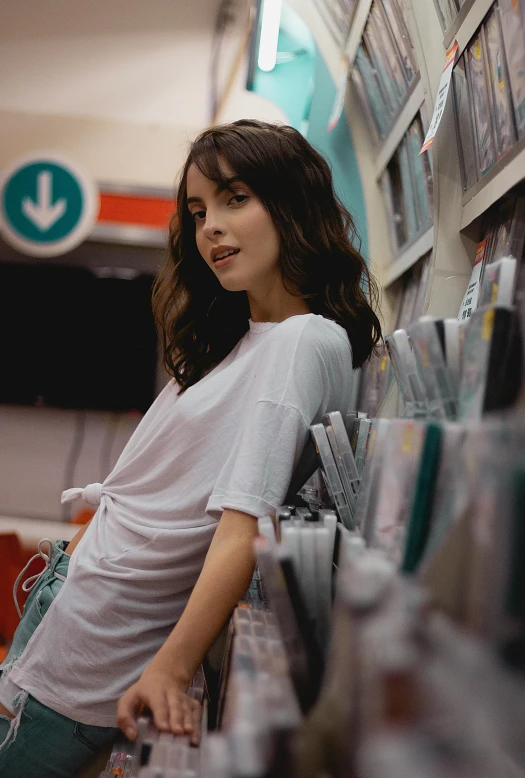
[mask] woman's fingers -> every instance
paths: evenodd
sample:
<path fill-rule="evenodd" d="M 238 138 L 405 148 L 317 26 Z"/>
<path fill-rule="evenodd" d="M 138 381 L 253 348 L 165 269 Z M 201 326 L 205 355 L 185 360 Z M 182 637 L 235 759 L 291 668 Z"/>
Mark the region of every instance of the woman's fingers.
<path fill-rule="evenodd" d="M 119 727 L 130 740 L 136 739 L 138 733 L 138 729 L 136 724 L 135 717 L 136 713 L 140 710 L 141 704 L 140 697 L 136 689 L 136 684 L 128 690 L 120 700 L 117 709 L 117 723 Z"/>
<path fill-rule="evenodd" d="M 169 713 L 169 727 L 172 732 L 176 734 L 182 734 L 184 730 L 184 707 L 186 695 L 176 688 L 170 690 L 168 697 Z"/>
<path fill-rule="evenodd" d="M 159 687 L 157 686 L 151 690 L 149 696 L 149 706 L 152 712 L 155 725 L 159 730 L 165 731 L 169 731 L 170 729 L 171 712 L 169 702 L 169 691 L 164 687 Z"/>
<path fill-rule="evenodd" d="M 169 682 L 164 678 L 162 684 L 159 679 L 142 679 L 128 690 L 119 702 L 117 710 L 117 724 L 130 740 L 136 739 L 138 732 L 135 716 L 146 706 L 152 711 L 155 726 L 162 731 L 170 731 L 176 734 L 187 734 L 191 736 L 192 743 L 198 743 L 200 738 L 200 729 L 201 707 L 197 701 L 191 698 L 177 686 Z"/>

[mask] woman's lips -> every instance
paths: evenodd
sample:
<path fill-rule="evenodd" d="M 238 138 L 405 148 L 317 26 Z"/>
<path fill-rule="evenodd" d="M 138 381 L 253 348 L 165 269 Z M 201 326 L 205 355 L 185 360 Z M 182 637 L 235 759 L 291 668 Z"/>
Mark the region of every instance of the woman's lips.
<path fill-rule="evenodd" d="M 228 256 L 223 259 L 218 260 L 213 263 L 215 268 L 219 268 L 224 267 L 231 263 L 235 258 L 238 254 L 239 252 L 236 253 Z"/>

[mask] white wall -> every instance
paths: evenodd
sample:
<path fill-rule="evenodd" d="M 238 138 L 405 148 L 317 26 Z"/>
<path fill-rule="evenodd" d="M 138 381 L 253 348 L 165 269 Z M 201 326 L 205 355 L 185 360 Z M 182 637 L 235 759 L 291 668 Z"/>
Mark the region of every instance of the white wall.
<path fill-rule="evenodd" d="M 75 440 L 83 412 L 43 408 L 20 408 L 13 406 L 0 406 L 0 514 L 6 516 L 59 520 L 68 515 L 70 509 L 60 505 L 60 493 L 66 486 L 66 475 Z M 102 481 L 113 465 L 139 420 L 137 415 L 125 414 L 119 415 L 100 412 L 85 413 L 85 431 L 82 445 L 73 477 L 74 482 L 67 486 L 84 486 L 92 482 Z M 73 514 L 83 505 L 77 502 L 71 508 Z"/>

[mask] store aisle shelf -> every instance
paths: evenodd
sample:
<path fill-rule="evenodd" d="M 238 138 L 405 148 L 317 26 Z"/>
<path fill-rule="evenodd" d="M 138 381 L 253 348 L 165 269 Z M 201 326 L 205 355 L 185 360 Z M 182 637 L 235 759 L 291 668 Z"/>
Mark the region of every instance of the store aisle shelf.
<path fill-rule="evenodd" d="M 386 269 L 383 278 L 383 284 L 385 288 L 391 284 L 401 276 L 411 267 L 424 255 L 433 248 L 434 238 L 434 228 L 433 226 L 428 229 L 400 254 L 396 258 Z"/>
<path fill-rule="evenodd" d="M 525 138 L 522 138 L 484 177 L 463 196 L 463 206 L 460 229 L 466 228 L 509 190 L 525 178 Z"/>
<path fill-rule="evenodd" d="M 360 0 L 356 10 L 345 48 L 345 54 L 348 58 L 351 68 L 361 41 L 372 4 L 372 0 Z"/>
<path fill-rule="evenodd" d="M 376 178 L 379 180 L 390 160 L 419 110 L 425 99 L 425 94 L 423 84 L 419 79 L 400 113 L 387 137 L 384 141 L 377 155 L 376 168 Z"/>
<path fill-rule="evenodd" d="M 470 3 L 466 3 L 462 8 L 455 20 L 445 35 L 444 40 L 444 45 L 447 50 L 455 38 L 458 42 L 459 46 L 458 57 L 460 55 L 476 32 L 478 28 L 494 3 L 494 0 L 474 0 Z"/>

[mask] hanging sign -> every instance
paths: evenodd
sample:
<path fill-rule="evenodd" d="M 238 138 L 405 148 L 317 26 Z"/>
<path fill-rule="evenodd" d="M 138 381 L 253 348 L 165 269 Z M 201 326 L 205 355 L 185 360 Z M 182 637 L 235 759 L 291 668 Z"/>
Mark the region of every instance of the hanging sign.
<path fill-rule="evenodd" d="M 99 195 L 94 183 L 79 170 L 77 166 L 55 153 L 39 153 L 17 160 L 4 172 L 0 186 L 0 231 L 5 241 L 22 253 L 38 257 L 51 257 L 66 253 L 81 243 L 93 229 L 99 212 Z"/>
<path fill-rule="evenodd" d="M 451 81 L 453 69 L 459 45 L 456 39 L 447 52 L 444 68 L 441 76 L 433 114 L 427 134 L 424 141 L 420 154 L 429 149 L 433 142 L 442 117 L 444 112 Z"/>

